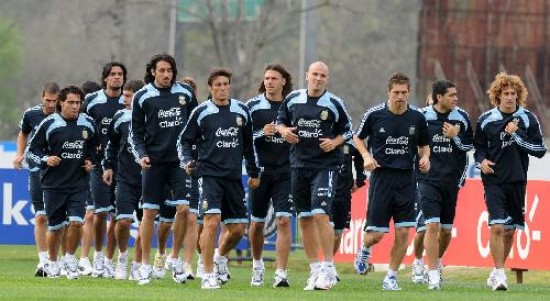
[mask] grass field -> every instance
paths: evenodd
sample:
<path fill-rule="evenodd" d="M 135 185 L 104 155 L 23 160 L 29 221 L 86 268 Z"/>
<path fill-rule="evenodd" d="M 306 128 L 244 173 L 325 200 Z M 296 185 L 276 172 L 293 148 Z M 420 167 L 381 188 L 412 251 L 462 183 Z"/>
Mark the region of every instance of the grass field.
<path fill-rule="evenodd" d="M 240 265 L 235 262 L 230 263 L 231 281 L 216 291 L 202 291 L 198 279 L 182 285 L 175 284 L 168 275 L 164 280 L 155 280 L 150 286 L 141 287 L 130 281 L 121 281 L 83 277 L 77 280 L 38 278 L 33 277 L 36 261 L 35 249 L 31 246 L 0 246 L 0 300 L 189 300 L 213 300 L 217 301 L 230 300 L 337 300 L 341 301 L 354 300 L 419 300 L 427 301 L 444 300 L 476 301 L 481 300 L 523 300 L 550 300 L 550 272 L 530 271 L 525 274 L 524 279 L 525 284 L 515 284 L 515 276 L 509 273 L 509 292 L 494 292 L 484 285 L 490 269 L 456 268 L 444 268 L 444 288 L 439 291 L 428 291 L 425 286 L 411 284 L 409 268 L 399 272 L 398 280 L 403 291 L 391 292 L 381 291 L 381 282 L 385 274 L 381 272 L 370 273 L 366 276 L 354 275 L 350 264 L 338 264 L 337 268 L 343 281 L 330 291 L 303 291 L 309 269 L 303 254 L 298 251 L 292 254 L 289 273 L 291 287 L 287 289 L 272 288 L 271 283 L 274 271 L 272 263 L 267 263 L 266 286 L 262 288 L 250 288 L 250 262 L 245 262 Z"/>

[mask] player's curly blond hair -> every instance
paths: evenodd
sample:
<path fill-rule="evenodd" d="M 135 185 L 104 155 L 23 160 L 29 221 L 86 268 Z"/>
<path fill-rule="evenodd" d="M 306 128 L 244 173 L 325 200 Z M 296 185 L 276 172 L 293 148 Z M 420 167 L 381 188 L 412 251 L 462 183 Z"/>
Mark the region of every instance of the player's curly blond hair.
<path fill-rule="evenodd" d="M 487 91 L 492 105 L 497 106 L 501 103 L 499 97 L 503 90 L 510 87 L 516 90 L 517 94 L 517 104 L 522 107 L 526 107 L 528 92 L 525 85 L 519 76 L 515 75 L 506 74 L 505 72 L 500 72 L 495 76 L 495 80 L 491 83 L 490 87 Z"/>

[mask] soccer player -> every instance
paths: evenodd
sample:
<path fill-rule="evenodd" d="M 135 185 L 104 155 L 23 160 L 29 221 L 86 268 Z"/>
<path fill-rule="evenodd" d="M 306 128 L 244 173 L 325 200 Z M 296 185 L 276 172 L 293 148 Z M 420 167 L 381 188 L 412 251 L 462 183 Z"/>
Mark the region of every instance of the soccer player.
<path fill-rule="evenodd" d="M 95 210 L 94 225 L 94 235 L 95 249 L 93 263 L 92 277 L 97 277 L 114 278 L 114 269 L 112 265 L 112 258 L 114 254 L 115 244 L 115 239 L 114 221 L 109 224 L 109 229 L 107 230 L 107 218 L 109 214 L 114 208 L 115 197 L 114 192 L 114 185 L 110 186 L 103 182 L 103 169 L 99 163 L 92 172 L 90 179 L 91 192 Z M 98 128 L 98 138 L 99 142 L 98 155 L 99 162 L 104 158 L 104 151 L 109 140 L 108 131 L 110 125 L 116 112 L 124 108 L 124 98 L 122 94 L 122 88 L 126 80 L 127 74 L 127 70 L 125 66 L 118 62 L 110 62 L 103 66 L 101 77 L 101 84 L 103 89 L 87 95 L 85 99 L 85 112 L 93 118 Z M 104 238 L 107 231 L 107 241 L 106 255 L 105 258 L 102 251 Z"/>
<path fill-rule="evenodd" d="M 432 90 L 433 105 L 427 107 L 422 110 L 428 124 L 430 143 L 430 158 L 431 168 L 428 173 L 418 173 L 419 204 L 425 220 L 426 228 L 424 244 L 428 260 L 428 289 L 441 289 L 441 260 L 450 243 L 452 226 L 454 219 L 458 193 L 465 180 L 467 167 L 467 152 L 473 148 L 473 132 L 469 115 L 457 106 L 458 96 L 455 84 L 447 80 L 439 80 L 433 83 Z"/>
<path fill-rule="evenodd" d="M 93 270 L 91 263 L 89 259 L 89 252 L 92 246 L 93 242 L 94 231 L 93 225 L 94 221 L 95 209 L 93 200 L 91 196 L 91 191 L 89 193 L 87 201 L 86 214 L 84 220 L 82 239 L 80 251 L 79 267 L 80 275 L 90 275 Z M 93 81 L 87 81 L 82 84 L 81 89 L 85 95 L 101 90 L 101 86 L 97 82 Z"/>
<path fill-rule="evenodd" d="M 116 184 L 116 203 L 115 214 L 116 218 L 115 233 L 119 251 L 119 255 L 115 270 L 114 279 L 127 279 L 127 265 L 128 259 L 127 250 L 130 233 L 130 229 L 134 216 L 134 212 L 139 211 L 139 204 L 141 197 L 141 166 L 135 162 L 128 140 L 129 136 L 131 116 L 131 104 L 134 93 L 141 89 L 144 84 L 142 80 L 133 80 L 124 84 L 123 89 L 123 93 L 125 109 L 118 111 L 114 116 L 108 131 L 109 140 L 105 150 L 105 155 L 102 165 L 104 170 L 103 175 L 103 179 L 106 184 L 110 186 Z M 138 268 L 132 264 L 131 271 L 132 273 Z M 117 170 L 116 175 L 116 181 L 113 181 L 114 173 L 115 168 Z"/>
<path fill-rule="evenodd" d="M 248 220 L 244 199 L 245 195 L 242 183 L 242 161 L 244 156 L 246 163 L 246 167 L 249 177 L 248 184 L 251 189 L 258 187 L 260 181 L 259 177 L 259 170 L 255 162 L 253 146 L 252 124 L 247 106 L 241 102 L 230 97 L 231 72 L 225 69 L 213 69 L 208 78 L 208 85 L 212 98 L 202 103 L 193 112 L 184 130 L 181 134 L 178 143 L 178 150 L 181 166 L 185 168 L 188 174 L 193 174 L 202 179 L 201 209 L 204 227 L 200 237 L 201 252 L 205 270 L 201 285 L 201 289 L 219 289 L 219 280 L 222 284 L 228 281 L 227 256 L 231 249 L 238 243 L 245 231 Z M 219 246 L 219 255 L 214 258 L 214 248 L 220 223 L 223 222 L 227 230 Z M 197 145 L 198 159 L 194 160 L 192 154 L 192 145 Z M 214 273 L 214 263 L 216 267 L 217 273 Z"/>
<path fill-rule="evenodd" d="M 426 120 L 423 114 L 408 104 L 410 81 L 404 73 L 395 73 L 390 78 L 387 85 L 388 101 L 366 111 L 354 135 L 354 141 L 357 149 L 363 157 L 365 170 L 371 173 L 368 196 L 367 221 L 364 228 L 363 245 L 356 258 L 354 264 L 356 271 L 360 274 L 367 274 L 369 260 L 373 245 L 381 241 L 385 233 L 389 232 L 389 221 L 393 218 L 395 229 L 395 240 L 391 251 L 389 268 L 382 285 L 384 290 L 399 290 L 396 275 L 396 271 L 401 263 L 406 251 L 409 229 L 415 225 L 416 165 L 415 160 L 419 155 L 418 167 L 421 172 L 427 172 L 430 167 L 429 135 Z M 364 141 L 368 138 L 368 151 Z"/>
<path fill-rule="evenodd" d="M 86 201 L 89 187 L 88 174 L 94 167 L 96 160 L 97 135 L 94 121 L 88 115 L 80 113 L 80 108 L 84 97 L 83 93 L 78 87 L 70 86 L 60 90 L 56 106 L 57 112 L 44 119 L 31 140 L 27 157 L 44 168 L 41 182 L 44 195 L 44 201 L 48 224 L 47 246 L 49 250 L 48 277 L 57 278 L 60 274 L 60 267 L 57 261 L 58 250 L 60 243 L 62 229 L 66 228 L 66 253 L 64 259 L 68 279 L 77 279 L 79 275 L 77 259 L 74 255 L 81 236 L 81 231 L 86 205 Z"/>
<path fill-rule="evenodd" d="M 504 266 L 513 244 L 516 229 L 524 229 L 524 215 L 527 174 L 529 163 L 529 155 L 540 158 L 545 155 L 546 149 L 539 123 L 536 116 L 525 108 L 528 91 L 519 76 L 502 73 L 496 75 L 487 92 L 491 102 L 496 107 L 481 115 L 478 119 L 474 137 L 474 144 L 475 150 L 474 157 L 476 165 L 480 169 L 485 195 L 485 201 L 489 215 L 490 237 L 490 247 L 495 267 L 487 280 L 487 284 L 494 290 L 507 290 L 507 281 Z"/>
<path fill-rule="evenodd" d="M 333 255 L 336 254 L 340 245 L 342 234 L 344 229 L 349 229 L 351 218 L 351 203 L 352 193 L 365 185 L 366 177 L 363 166 L 363 159 L 361 155 L 355 147 L 352 140 L 345 143 L 342 147 L 343 155 L 343 161 L 339 171 L 335 195 L 331 211 L 335 234 L 333 248 Z M 355 178 L 354 175 L 353 169 L 355 169 Z"/>
<path fill-rule="evenodd" d="M 303 237 L 304 250 L 310 264 L 311 272 L 305 290 L 321 289 L 328 290 L 336 284 L 336 271 L 332 260 L 333 256 L 334 230 L 330 222 L 330 211 L 335 192 L 338 170 L 342 161 L 342 150 L 340 146 L 352 137 L 351 120 L 341 99 L 326 90 L 329 77 L 329 67 L 324 63 L 319 61 L 311 64 L 306 74 L 307 89 L 294 91 L 286 97 L 279 112 L 277 120 L 278 130 L 284 140 L 293 145 L 290 150 L 291 162 L 291 189 Z M 320 248 L 324 262 L 320 262 L 318 252 Z"/>
<path fill-rule="evenodd" d="M 189 86 L 175 81 L 177 74 L 175 59 L 167 54 L 158 54 L 153 56 L 146 66 L 145 77 L 146 86 L 134 95 L 132 110 L 131 133 L 130 137 L 135 158 L 139 161 L 142 168 L 143 218 L 140 230 L 143 257 L 140 271 L 141 277 L 138 284 L 145 285 L 151 282 L 153 272 L 150 262 L 150 253 L 154 229 L 154 221 L 161 203 L 165 201 L 165 185 L 173 187 L 177 213 L 174 223 L 174 237 L 173 248 L 180 248 L 185 235 L 185 227 L 189 210 L 189 203 L 186 197 L 186 175 L 184 170 L 179 167 L 176 143 L 179 135 L 186 123 L 191 112 L 197 105 L 194 93 Z M 184 283 L 188 275 L 175 272 L 183 269 L 174 269 L 173 278 L 178 283 Z"/>
<path fill-rule="evenodd" d="M 277 264 L 274 287 L 288 287 L 287 266 L 292 237 L 290 226 L 291 218 L 294 214 L 294 207 L 291 196 L 290 169 L 289 152 L 290 144 L 286 143 L 277 131 L 276 124 L 277 113 L 284 99 L 292 90 L 292 77 L 282 65 L 272 64 L 266 67 L 264 71 L 264 78 L 258 90 L 261 94 L 248 101 L 247 105 L 250 111 L 252 120 L 255 151 L 261 171 L 260 186 L 249 191 L 249 197 L 251 205 L 251 221 L 249 233 L 253 259 L 251 286 L 262 286 L 264 282 L 264 265 L 262 254 L 264 243 L 264 225 L 270 203 L 272 202 L 276 218 L 277 228 L 276 254 Z"/>
<path fill-rule="evenodd" d="M 17 138 L 17 152 L 13 162 L 14 169 L 21 169 L 29 139 L 33 137 L 39 125 L 46 117 L 55 112 L 55 103 L 57 99 L 59 91 L 59 86 L 53 82 L 48 82 L 43 86 L 41 97 L 42 103 L 32 107 L 25 111 L 19 125 L 21 129 Z M 35 215 L 34 235 L 38 253 L 39 261 L 34 276 L 41 277 L 47 276 L 45 272 L 44 266 L 47 262 L 48 258 L 46 241 L 47 225 L 46 213 L 44 207 L 43 193 L 40 182 L 41 174 L 40 164 L 34 164 L 32 160 L 27 160 L 29 167 L 29 190 Z"/>

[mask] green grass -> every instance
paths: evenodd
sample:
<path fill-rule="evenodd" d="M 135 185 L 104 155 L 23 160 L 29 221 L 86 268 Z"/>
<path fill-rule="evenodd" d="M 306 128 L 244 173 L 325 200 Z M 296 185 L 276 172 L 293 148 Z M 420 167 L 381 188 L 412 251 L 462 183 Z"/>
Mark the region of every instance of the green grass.
<path fill-rule="evenodd" d="M 440 291 L 428 291 L 425 286 L 411 284 L 409 268 L 399 272 L 399 283 L 403 290 L 396 292 L 386 292 L 381 290 L 381 282 L 384 276 L 384 272 L 375 272 L 365 276 L 354 275 L 350 264 L 337 264 L 342 281 L 330 291 L 313 291 L 307 292 L 302 290 L 308 276 L 308 267 L 302 251 L 292 253 L 289 271 L 291 288 L 287 289 L 275 289 L 270 286 L 274 272 L 273 263 L 267 263 L 266 280 L 266 288 L 250 288 L 250 262 L 245 262 L 241 265 L 235 262 L 230 263 L 231 281 L 216 291 L 201 291 L 199 281 L 195 280 L 179 286 L 168 277 L 162 280 L 156 280 L 149 286 L 141 287 L 130 281 L 121 281 L 83 277 L 78 280 L 35 278 L 33 274 L 36 263 L 35 247 L 27 246 L 0 246 L 0 300 L 179 300 L 285 300 L 337 300 L 341 301 L 356 300 L 451 300 L 470 301 L 485 300 L 548 300 L 550 295 L 550 287 L 548 280 L 550 272 L 534 271 L 526 272 L 523 285 L 515 284 L 515 276 L 509 272 L 509 292 L 494 292 L 485 286 L 485 281 L 490 269 L 456 268 L 444 268 L 444 288 Z"/>

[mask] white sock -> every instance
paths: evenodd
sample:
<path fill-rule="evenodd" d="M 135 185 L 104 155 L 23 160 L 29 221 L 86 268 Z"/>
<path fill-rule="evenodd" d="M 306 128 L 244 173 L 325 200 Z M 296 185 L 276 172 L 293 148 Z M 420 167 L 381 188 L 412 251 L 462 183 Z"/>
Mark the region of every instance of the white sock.
<path fill-rule="evenodd" d="M 103 256 L 103 255 L 102 251 L 97 252 L 99 251 L 94 251 L 94 258 L 97 258 L 99 256 Z"/>
<path fill-rule="evenodd" d="M 396 271 L 392 270 L 393 269 L 388 269 L 387 274 L 388 279 L 390 277 L 396 277 Z"/>
<path fill-rule="evenodd" d="M 48 253 L 46 251 L 42 251 L 38 253 L 39 261 L 39 262 L 43 264 L 47 262 L 48 260 Z"/>
<path fill-rule="evenodd" d="M 324 261 L 322 262 L 321 263 L 321 267 L 322 269 L 326 269 L 334 267 L 333 261 Z"/>
<path fill-rule="evenodd" d="M 414 263 L 414 265 L 424 265 L 423 260 L 422 258 L 418 259 L 419 258 L 415 258 Z"/>
<path fill-rule="evenodd" d="M 123 252 L 119 252 L 119 258 L 126 258 L 127 256 L 127 251 Z"/>
<path fill-rule="evenodd" d="M 264 265 L 263 258 L 258 259 L 260 260 L 253 259 L 253 268 L 256 269 L 263 269 L 264 267 Z"/>
<path fill-rule="evenodd" d="M 310 263 L 309 266 L 310 266 L 310 270 L 314 272 L 318 272 L 321 268 L 321 264 L 318 262 L 313 262 L 315 263 Z"/>

